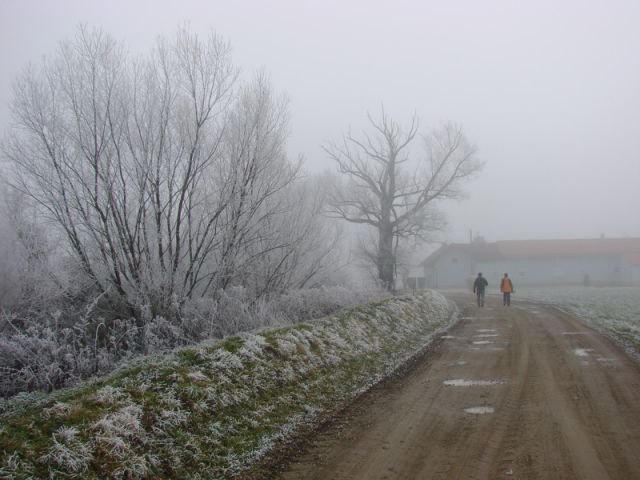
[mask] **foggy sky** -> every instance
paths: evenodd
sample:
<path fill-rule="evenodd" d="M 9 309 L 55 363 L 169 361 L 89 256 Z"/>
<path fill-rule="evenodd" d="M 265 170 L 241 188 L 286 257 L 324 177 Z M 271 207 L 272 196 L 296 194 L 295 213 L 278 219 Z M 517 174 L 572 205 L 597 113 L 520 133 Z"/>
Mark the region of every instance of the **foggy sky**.
<path fill-rule="evenodd" d="M 132 53 L 148 51 L 159 34 L 174 35 L 177 26 L 186 23 L 203 36 L 212 29 L 228 38 L 233 47 L 233 58 L 246 75 L 263 66 L 277 90 L 285 91 L 290 99 L 292 132 L 289 144 L 290 156 L 304 155 L 309 171 L 336 170 L 319 146 L 324 140 L 335 139 L 350 127 L 356 133 L 366 126 L 367 110 L 375 116 L 381 105 L 398 121 L 407 123 L 416 111 L 424 131 L 450 121 L 460 122 L 487 165 L 477 178 L 467 183 L 467 199 L 446 206 L 450 227 L 441 239 L 449 241 L 468 241 L 470 229 L 488 240 L 640 236 L 640 1 L 619 1 L 438 1 L 250 1 L 0 0 L 0 128 L 6 130 L 11 81 L 23 66 L 53 53 L 59 40 L 74 36 L 80 23 L 103 27 L 105 31 L 127 44 Z"/>

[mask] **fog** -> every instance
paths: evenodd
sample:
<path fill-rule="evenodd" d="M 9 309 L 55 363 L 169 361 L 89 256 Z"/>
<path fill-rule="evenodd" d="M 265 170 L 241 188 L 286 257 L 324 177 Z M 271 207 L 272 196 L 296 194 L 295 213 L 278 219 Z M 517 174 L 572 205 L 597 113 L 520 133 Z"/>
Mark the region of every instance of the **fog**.
<path fill-rule="evenodd" d="M 234 60 L 247 73 L 263 67 L 276 89 L 289 95 L 292 127 L 287 149 L 292 157 L 302 153 L 311 172 L 336 169 L 320 146 L 350 128 L 356 133 L 366 127 L 367 112 L 378 113 L 381 105 L 398 121 L 408 123 L 415 111 L 424 132 L 449 120 L 461 123 L 468 138 L 478 147 L 478 157 L 487 163 L 483 171 L 466 185 L 467 198 L 444 206 L 450 224 L 440 239 L 451 242 L 467 241 L 471 232 L 488 240 L 640 236 L 640 29 L 640 3 L 633 1 L 544 1 L 535 2 L 489 1 L 427 2 L 405 1 L 311 2 L 285 1 L 202 2 L 61 0 L 53 2 L 27 0 L 0 2 L 0 127 L 7 127 L 11 80 L 29 62 L 38 63 L 44 54 L 51 54 L 60 40 L 73 36 L 80 22 L 99 26 L 127 44 L 132 52 L 146 51 L 160 34 L 172 34 L 178 25 L 188 23 L 193 30 L 206 34 L 212 28 L 232 43 Z"/>

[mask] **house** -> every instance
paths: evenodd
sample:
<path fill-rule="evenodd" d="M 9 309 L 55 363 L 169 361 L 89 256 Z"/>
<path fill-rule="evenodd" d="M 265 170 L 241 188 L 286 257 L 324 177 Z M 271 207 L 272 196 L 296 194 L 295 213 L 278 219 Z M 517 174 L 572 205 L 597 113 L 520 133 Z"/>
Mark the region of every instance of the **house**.
<path fill-rule="evenodd" d="M 415 285 L 423 285 L 427 288 L 450 288 L 469 287 L 478 272 L 482 272 L 491 285 L 495 286 L 506 271 L 517 285 L 600 285 L 623 286 L 640 285 L 640 238 L 600 238 L 594 239 L 551 240 L 523 240 L 487 242 L 481 239 L 465 244 L 445 244 L 420 264 L 425 277 L 412 279 Z"/>

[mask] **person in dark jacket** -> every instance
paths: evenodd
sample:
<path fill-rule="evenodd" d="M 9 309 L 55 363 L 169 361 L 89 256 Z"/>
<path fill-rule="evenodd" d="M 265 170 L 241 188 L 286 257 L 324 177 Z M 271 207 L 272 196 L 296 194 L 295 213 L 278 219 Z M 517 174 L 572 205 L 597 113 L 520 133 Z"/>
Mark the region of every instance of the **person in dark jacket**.
<path fill-rule="evenodd" d="M 507 273 L 505 273 L 501 281 L 500 291 L 503 293 L 503 306 L 510 306 L 510 299 L 511 293 L 514 293 L 514 290 L 512 282 Z"/>
<path fill-rule="evenodd" d="M 475 280 L 473 286 L 473 292 L 476 293 L 478 306 L 484 307 L 485 289 L 488 285 L 487 281 L 482 275 L 482 273 L 478 273 L 478 275 Z"/>

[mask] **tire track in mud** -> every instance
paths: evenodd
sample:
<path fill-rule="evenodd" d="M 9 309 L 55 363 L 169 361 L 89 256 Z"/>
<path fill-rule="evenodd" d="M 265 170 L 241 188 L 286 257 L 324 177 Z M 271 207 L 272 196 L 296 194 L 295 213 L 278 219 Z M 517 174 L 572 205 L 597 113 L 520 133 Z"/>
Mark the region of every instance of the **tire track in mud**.
<path fill-rule="evenodd" d="M 273 472 L 270 478 L 293 479 L 379 480 L 406 479 L 640 479 L 640 367 L 612 342 L 565 313 L 542 305 L 527 303 L 506 308 L 490 297 L 485 308 L 476 308 L 469 297 L 457 296 L 457 301 L 463 313 L 462 318 L 436 348 L 401 377 L 372 390 L 339 415 L 334 423 L 321 431 L 306 449 L 279 472 Z"/>

